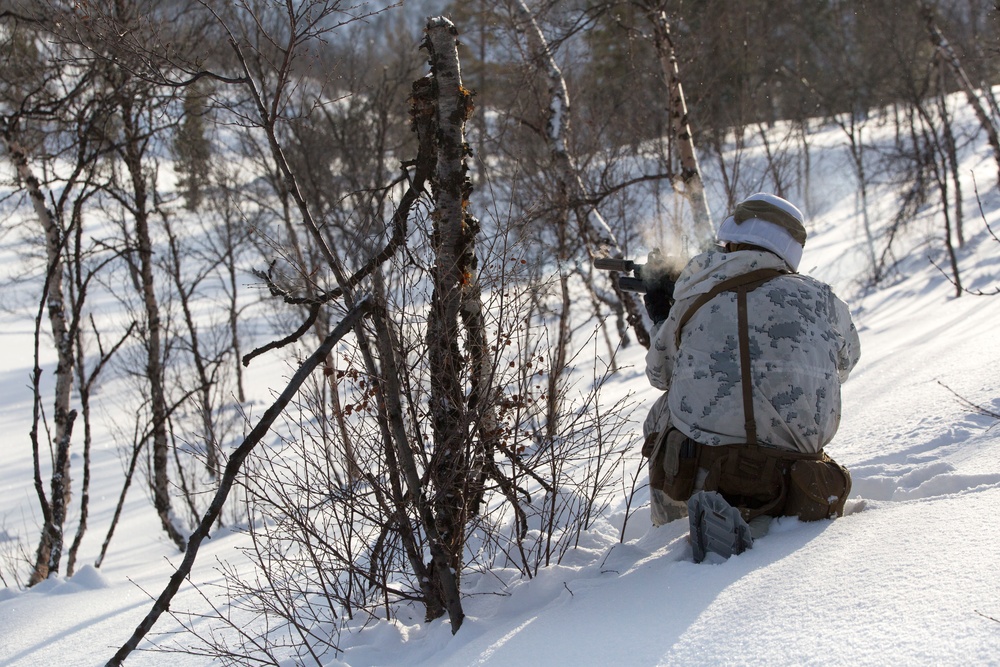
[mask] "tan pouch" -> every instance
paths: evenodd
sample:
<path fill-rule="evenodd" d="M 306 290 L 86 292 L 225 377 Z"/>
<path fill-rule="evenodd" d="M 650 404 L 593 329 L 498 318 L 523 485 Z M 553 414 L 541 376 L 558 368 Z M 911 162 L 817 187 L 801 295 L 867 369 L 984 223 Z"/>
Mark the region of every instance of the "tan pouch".
<path fill-rule="evenodd" d="M 788 474 L 788 494 L 784 514 L 788 516 L 795 516 L 804 521 L 814 521 L 843 515 L 845 504 L 851 489 L 851 477 L 849 471 L 827 456 L 820 460 L 800 460 L 793 463 Z"/>
<path fill-rule="evenodd" d="M 664 482 L 663 455 L 664 432 L 658 432 L 648 435 L 643 444 L 642 455 L 648 459 L 649 481 L 650 487 L 662 490 Z"/>
<path fill-rule="evenodd" d="M 670 429 L 667 433 L 665 438 L 663 463 L 664 481 L 662 489 L 668 496 L 677 501 L 687 501 L 692 494 L 698 467 L 698 455 L 700 446 L 677 429 Z"/>

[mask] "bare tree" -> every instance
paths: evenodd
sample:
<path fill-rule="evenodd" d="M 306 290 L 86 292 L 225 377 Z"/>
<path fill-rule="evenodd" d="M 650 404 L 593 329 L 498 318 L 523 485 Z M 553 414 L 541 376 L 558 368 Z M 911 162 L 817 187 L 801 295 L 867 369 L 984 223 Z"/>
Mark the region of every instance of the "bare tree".
<path fill-rule="evenodd" d="M 185 546 L 185 527 L 176 524 L 172 508 L 169 468 L 170 441 L 167 427 L 168 407 L 165 382 L 163 328 L 154 272 L 153 241 L 151 226 L 152 209 L 150 200 L 148 163 L 146 153 L 149 143 L 149 127 L 146 122 L 153 119 L 152 110 L 134 87 L 127 72 L 112 73 L 112 83 L 119 92 L 117 102 L 122 134 L 117 144 L 119 156 L 126 170 L 126 181 L 117 183 L 111 193 L 130 214 L 135 244 L 134 253 L 145 318 L 143 328 L 146 356 L 145 376 L 147 380 L 150 402 L 152 437 L 152 487 L 154 505 L 166 535 L 182 550 Z"/>
<path fill-rule="evenodd" d="M 556 223 L 564 243 L 568 238 L 568 215 L 571 210 L 584 248 L 591 258 L 604 256 L 611 252 L 621 254 L 623 250 L 610 226 L 598 209 L 594 198 L 588 193 L 575 158 L 571 152 L 570 127 L 573 115 L 567 85 L 553 52 L 534 15 L 523 0 L 513 0 L 513 9 L 524 24 L 523 32 L 532 52 L 531 57 L 547 79 L 549 97 L 544 135 L 548 146 L 557 181 L 556 213 L 563 218 Z M 618 302 L 623 306 L 628 322 L 633 327 L 640 344 L 649 347 L 649 334 L 644 324 L 641 307 L 633 294 L 621 290 L 614 279 L 612 283 Z M 564 244 L 558 261 L 565 264 L 570 259 Z M 564 279 L 561 288 L 566 302 L 566 284 Z M 561 335 L 564 344 L 568 344 L 565 329 Z M 560 267 L 561 273 L 567 270 Z"/>
<path fill-rule="evenodd" d="M 988 141 L 991 147 L 1000 173 L 1000 139 L 997 128 L 983 106 L 957 55 L 936 24 L 934 9 L 930 3 L 924 2 L 921 7 L 931 41 L 949 67 L 953 70 L 960 87 L 964 93 L 969 104 L 973 109 L 982 129 L 986 132 Z M 997 186 L 1000 187 L 1000 179 Z"/>
<path fill-rule="evenodd" d="M 665 11 L 650 7 L 646 12 L 653 28 L 654 42 L 668 90 L 669 102 L 667 110 L 673 137 L 677 147 L 681 166 L 680 180 L 683 185 L 682 193 L 688 201 L 692 212 L 695 247 L 706 248 L 716 239 L 693 138 L 687 106 L 682 85 L 678 61 L 667 15 Z"/>
<path fill-rule="evenodd" d="M 283 89 L 288 72 L 283 69 L 279 70 L 275 89 L 269 103 L 252 84 L 255 80 L 240 42 L 230 30 L 233 47 L 241 64 L 257 110 L 259 125 L 267 137 L 275 162 L 278 166 L 308 234 L 334 275 L 338 287 L 322 296 L 323 300 L 343 298 L 350 306 L 354 287 L 395 252 L 402 240 L 395 232 L 405 228 L 405 218 L 418 192 L 412 189 L 404 196 L 401 208 L 394 220 L 394 235 L 387 247 L 353 275 L 347 275 L 339 257 L 332 251 L 315 220 L 312 209 L 302 195 L 296 175 L 290 170 L 275 129 L 280 116 Z M 430 617 L 447 609 L 455 631 L 461 624 L 462 616 L 456 574 L 451 567 L 453 556 L 438 526 L 431 503 L 419 503 L 421 524 L 427 535 L 433 563 L 433 581 L 439 583 L 427 587 L 428 597 L 424 600 Z M 330 29 L 320 22 L 324 15 L 339 10 L 336 4 L 316 3 L 314 7 L 299 8 L 302 13 L 289 12 L 290 28 L 285 46 L 285 67 L 299 47 L 320 32 Z M 419 498 L 422 494 L 422 484 L 407 453 L 399 458 L 412 492 Z M 367 336 L 360 327 L 355 327 L 367 371 L 377 378 L 378 371 L 367 342 Z M 410 446 L 399 429 L 392 437 L 396 440 L 395 454 L 406 453 Z M 418 117 L 437 108 L 437 102 L 433 96 L 413 114 Z M 422 141 L 432 141 L 437 134 L 426 129 L 418 132 Z M 452 147 L 449 159 L 460 159 L 463 145 Z M 441 111 L 441 116 L 448 119 L 456 108 L 453 104 L 450 110 Z M 446 187 L 445 182 L 439 182 L 437 187 Z M 439 28 L 445 29 L 446 20 Z M 453 534 L 446 539 L 455 539 Z"/>
<path fill-rule="evenodd" d="M 181 584 L 190 572 L 202 541 L 208 536 L 219 514 L 245 459 L 261 440 L 298 390 L 302 383 L 315 369 L 333 346 L 349 331 L 352 324 L 363 315 L 366 305 L 359 305 L 328 337 L 320 347 L 298 370 L 285 389 L 228 461 L 219 487 L 208 510 L 202 518 L 198 527 L 187 541 L 184 560 L 156 601 L 153 607 L 128 640 L 106 664 L 119 666 L 138 645 L 169 605 Z"/>
<path fill-rule="evenodd" d="M 35 484 L 43 514 L 43 529 L 30 584 L 37 583 L 50 575 L 58 573 L 63 547 L 63 525 L 70 496 L 70 473 L 69 450 L 73 426 L 77 413 L 70 409 L 70 402 L 75 362 L 74 336 L 70 330 L 65 302 L 63 257 L 67 233 L 51 210 L 47 207 L 42 186 L 30 168 L 26 152 L 7 120 L 1 134 L 8 153 L 27 189 L 46 239 L 46 256 L 45 286 L 40 303 L 47 305 L 48 317 L 58 356 L 53 419 L 55 430 L 53 438 L 55 452 L 51 482 L 51 497 L 46 497 L 42 485 L 39 457 L 39 384 L 41 371 L 37 362 L 39 323 L 36 319 L 36 363 L 33 375 L 35 395 L 35 416 L 31 435 L 35 466 Z"/>
<path fill-rule="evenodd" d="M 42 306 L 36 319 L 36 363 L 33 375 L 35 406 L 31 437 L 34 460 L 35 487 L 43 517 L 43 526 L 29 585 L 58 574 L 65 548 L 64 527 L 72 490 L 69 452 L 77 410 L 71 406 L 75 372 L 84 355 L 80 338 L 80 319 L 86 292 L 71 280 L 84 272 L 85 250 L 81 249 L 82 211 L 95 191 L 95 166 L 106 147 L 95 130 L 106 116 L 104 108 L 88 86 L 94 70 L 85 67 L 60 77 L 60 61 L 72 57 L 72 50 L 52 39 L 33 40 L 36 35 L 48 35 L 48 24 L 30 12 L 19 21 L 12 22 L 3 53 L 10 73 L 1 91 L 4 114 L 0 119 L 0 138 L 30 204 L 44 239 L 45 265 L 41 298 L 57 357 L 51 433 L 46 424 L 52 468 L 48 497 L 43 488 L 40 455 L 43 419 L 39 384 L 41 369 L 37 364 Z M 78 535 L 85 529 L 85 520 L 81 520 Z M 82 506 L 85 513 L 86 494 Z"/>

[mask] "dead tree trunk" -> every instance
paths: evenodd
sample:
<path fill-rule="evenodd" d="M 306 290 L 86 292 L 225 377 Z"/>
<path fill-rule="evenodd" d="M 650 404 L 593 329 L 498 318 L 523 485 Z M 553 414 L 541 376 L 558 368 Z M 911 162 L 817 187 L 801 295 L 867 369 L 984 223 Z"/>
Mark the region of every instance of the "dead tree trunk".
<path fill-rule="evenodd" d="M 694 243 L 700 251 L 714 243 L 715 235 L 690 126 L 675 50 L 670 31 L 670 25 L 665 11 L 650 11 L 648 16 L 653 28 L 655 47 L 669 92 L 669 115 L 672 134 L 676 142 L 681 169 L 680 178 L 684 188 L 682 193 L 689 202 L 693 220 Z"/>
<path fill-rule="evenodd" d="M 463 87 L 457 49 L 457 30 L 447 18 L 439 17 L 427 21 L 425 45 L 428 50 L 435 94 L 437 149 L 436 169 L 432 181 L 435 204 L 432 242 L 437 263 L 432 270 L 433 291 L 427 326 L 427 347 L 431 381 L 429 406 L 434 445 L 428 473 L 432 489 L 435 524 L 448 557 L 448 567 L 455 573 L 461 573 L 466 523 L 469 517 L 469 482 L 474 458 L 469 433 L 470 420 L 465 387 L 466 364 L 460 348 L 460 315 L 476 269 L 474 250 L 475 229 L 466 210 L 471 189 L 466 162 L 465 123 L 472 111 L 471 93 Z M 440 576 L 435 562 L 432 577 Z"/>
<path fill-rule="evenodd" d="M 407 216 L 431 175 L 435 161 L 434 147 L 439 138 L 435 124 L 437 115 L 433 92 L 437 82 L 431 78 L 420 78 L 414 85 L 411 113 L 420 146 L 411 183 L 393 217 L 393 236 L 388 245 L 352 276 L 347 274 L 339 258 L 330 248 L 299 189 L 296 177 L 285 158 L 275 127 L 280 112 L 283 85 L 288 79 L 286 69 L 279 70 L 279 82 L 271 93 L 271 106 L 267 105 L 256 84 L 243 48 L 231 33 L 230 44 L 245 75 L 244 83 L 259 114 L 259 127 L 264 131 L 286 192 L 301 214 L 302 222 L 333 273 L 338 287 L 327 295 L 328 299 L 342 297 L 349 308 L 354 308 L 353 288 L 394 254 L 405 241 Z M 454 633 L 461 627 L 464 616 L 459 595 L 458 572 L 452 568 L 446 540 L 441 537 L 433 509 L 433 499 L 427 498 L 425 478 L 417 468 L 414 445 L 407 434 L 398 389 L 391 388 L 391 381 L 385 380 L 385 407 L 395 455 L 407 486 L 405 497 L 415 505 L 426 536 L 432 563 L 426 568 L 414 566 L 414 571 L 421 578 L 428 618 L 437 618 L 447 611 Z M 385 349 L 381 336 L 376 341 L 382 354 L 383 370 L 379 372 L 366 331 L 359 322 L 353 327 L 365 366 L 374 380 L 387 374 L 399 378 L 398 366 L 392 360 L 393 351 L 402 349 L 395 343 Z M 286 47 L 290 54 L 301 37 L 292 24 Z M 407 548 L 410 559 L 421 556 L 412 542 Z M 267 346 L 244 357 L 245 363 Z M 467 96 L 455 94 L 459 101 L 468 103 Z M 409 539 L 403 528 L 400 533 L 404 542 Z M 440 20 L 445 31 L 451 22 Z M 291 59 L 286 59 L 282 67 L 287 67 Z M 461 113 L 460 109 L 452 107 L 455 113 Z"/>
<path fill-rule="evenodd" d="M 381 304 L 373 313 L 373 317 L 382 334 L 375 337 L 381 363 L 380 394 L 384 399 L 383 407 L 387 446 L 386 453 L 388 467 L 392 475 L 392 494 L 397 507 L 397 530 L 424 597 L 425 617 L 429 622 L 447 613 L 455 634 L 464 620 L 459 588 L 459 572 L 451 568 L 450 555 L 445 548 L 446 544 L 438 532 L 438 524 L 412 449 L 404 418 L 404 408 L 401 401 L 403 391 L 400 385 L 401 369 L 397 356 L 402 347 Z M 407 504 L 412 504 L 426 535 L 431 559 L 426 566 L 406 511 Z M 384 291 L 380 277 L 375 275 L 376 292 L 380 301 L 384 301 Z M 405 494 L 395 478 L 397 469 L 407 488 Z"/>

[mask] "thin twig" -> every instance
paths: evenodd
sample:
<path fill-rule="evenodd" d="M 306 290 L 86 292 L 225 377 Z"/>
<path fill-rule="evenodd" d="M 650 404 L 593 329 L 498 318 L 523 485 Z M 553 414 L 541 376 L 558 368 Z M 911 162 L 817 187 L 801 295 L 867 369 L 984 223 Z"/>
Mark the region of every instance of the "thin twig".
<path fill-rule="evenodd" d="M 1000 419 L 1000 414 L 996 413 L 989 409 L 974 403 L 963 397 L 939 380 L 938 384 L 945 388 L 950 392 L 958 399 L 960 403 L 974 410 L 981 415 L 991 417 L 996 419 Z"/>
<path fill-rule="evenodd" d="M 973 171 L 972 177 L 974 190 L 980 213 L 987 230 L 993 238 L 995 240 L 1000 244 L 1000 240 L 989 224 L 986 218 L 981 199 L 979 194 L 974 172 Z"/>

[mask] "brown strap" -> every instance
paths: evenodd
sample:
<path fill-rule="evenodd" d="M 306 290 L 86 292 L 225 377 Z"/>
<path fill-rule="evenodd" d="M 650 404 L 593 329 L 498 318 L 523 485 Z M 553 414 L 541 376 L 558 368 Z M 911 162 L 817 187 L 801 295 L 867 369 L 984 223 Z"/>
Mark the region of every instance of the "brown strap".
<path fill-rule="evenodd" d="M 679 318 L 675 334 L 675 344 L 679 349 L 682 329 L 696 312 L 704 305 L 723 292 L 731 291 L 742 285 L 746 285 L 748 293 L 773 278 L 790 273 L 779 269 L 764 268 L 730 278 L 717 284 L 709 291 L 699 296 Z"/>
<path fill-rule="evenodd" d="M 747 305 L 747 294 L 768 281 L 789 272 L 771 268 L 763 268 L 730 278 L 715 285 L 710 291 L 699 296 L 679 318 L 675 335 L 675 345 L 679 350 L 682 328 L 701 307 L 723 292 L 737 290 L 737 296 L 739 345 L 742 377 L 743 401 L 747 444 L 757 445 L 756 428 L 752 400 L 753 387 L 751 373 Z"/>
<path fill-rule="evenodd" d="M 780 462 L 793 462 L 803 460 L 824 460 L 827 456 L 824 450 L 813 453 L 787 449 L 766 445 L 759 445 L 752 447 L 742 443 L 727 445 L 704 445 L 691 441 L 698 446 L 698 461 L 699 467 L 710 469 L 720 458 L 727 458 L 734 455 L 738 456 L 744 452 L 749 452 L 763 455 L 772 458 Z"/>
<path fill-rule="evenodd" d="M 757 445 L 756 426 L 753 405 L 753 386 L 752 382 L 749 337 L 749 330 L 747 307 L 747 285 L 741 285 L 737 287 L 739 350 L 741 369 L 742 391 L 746 439 L 747 444 Z"/>

